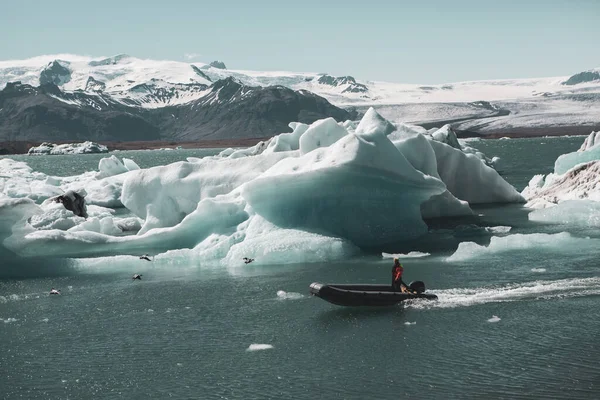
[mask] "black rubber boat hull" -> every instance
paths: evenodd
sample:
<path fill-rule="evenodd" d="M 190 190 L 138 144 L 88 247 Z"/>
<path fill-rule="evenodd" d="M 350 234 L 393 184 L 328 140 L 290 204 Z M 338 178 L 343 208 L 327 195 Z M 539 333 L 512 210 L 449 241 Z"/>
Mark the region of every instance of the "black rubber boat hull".
<path fill-rule="evenodd" d="M 400 291 L 396 291 L 389 285 L 359 284 L 360 285 L 338 284 L 323 284 L 316 282 L 310 285 L 310 293 L 315 296 L 319 297 L 333 304 L 343 306 L 391 306 L 407 300 L 421 299 L 436 300 L 437 296 L 433 294 L 421 293 L 404 293 Z"/>

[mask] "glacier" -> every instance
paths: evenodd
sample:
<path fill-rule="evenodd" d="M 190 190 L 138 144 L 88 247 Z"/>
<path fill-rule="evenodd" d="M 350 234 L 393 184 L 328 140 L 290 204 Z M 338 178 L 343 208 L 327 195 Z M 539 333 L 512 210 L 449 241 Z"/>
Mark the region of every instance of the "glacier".
<path fill-rule="evenodd" d="M 123 255 L 155 254 L 157 261 L 195 260 L 200 265 L 238 266 L 242 257 L 254 257 L 257 264 L 271 264 L 326 261 L 351 256 L 363 250 L 418 238 L 428 233 L 428 218 L 473 215 L 470 204 L 493 203 L 521 203 L 526 200 L 490 166 L 483 155 L 462 149 L 451 131 L 426 131 L 406 125 L 399 129 L 370 108 L 359 123 L 326 119 L 310 124 L 290 123 L 291 131 L 246 149 L 228 149 L 216 156 L 142 169 L 132 160 L 111 156 L 100 160 L 98 170 L 71 177 L 53 177 L 34 171 L 24 163 L 7 159 L 0 160 L 0 238 L 4 250 L 20 258 L 40 256 L 60 258 L 101 257 Z M 86 196 L 89 218 L 78 217 L 50 199 L 70 189 Z"/>
<path fill-rule="evenodd" d="M 125 54 L 108 57 L 90 57 L 67 54 L 55 54 L 20 60 L 0 61 L 0 90 L 11 81 L 34 86 L 45 83 L 57 84 L 62 91 L 71 92 L 82 91 L 94 98 L 91 102 L 98 108 L 107 100 L 125 105 L 151 109 L 190 103 L 207 95 L 209 91 L 208 86 L 221 79 L 232 78 L 246 86 L 284 86 L 293 90 L 306 91 L 318 94 L 337 106 L 367 107 L 375 106 L 380 113 L 393 122 L 410 122 L 416 124 L 439 122 L 436 126 L 452 121 L 456 129 L 483 134 L 503 135 L 513 133 L 538 135 L 548 131 L 561 135 L 565 128 L 571 133 L 583 133 L 582 129 L 597 126 L 600 116 L 597 106 L 600 80 L 590 78 L 598 75 L 597 69 L 566 76 L 526 79 L 509 79 L 457 82 L 429 85 L 357 80 L 351 76 L 334 76 L 324 73 L 277 71 L 258 71 L 222 69 L 200 62 L 184 62 L 142 59 Z M 91 105 L 76 99 L 73 103 L 83 107 Z"/>

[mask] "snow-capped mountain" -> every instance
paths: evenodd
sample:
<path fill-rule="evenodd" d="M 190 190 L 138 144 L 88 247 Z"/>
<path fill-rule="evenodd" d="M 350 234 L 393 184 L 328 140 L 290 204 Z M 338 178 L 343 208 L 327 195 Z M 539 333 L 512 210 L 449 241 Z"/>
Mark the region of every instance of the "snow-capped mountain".
<path fill-rule="evenodd" d="M 148 109 L 187 104 L 197 101 L 208 101 L 214 83 L 230 77 L 246 87 L 283 86 L 293 90 L 315 93 L 339 107 L 354 107 L 361 111 L 372 105 L 387 118 L 395 122 L 407 122 L 440 126 L 447 122 L 453 123 L 456 129 L 477 134 L 501 134 L 522 133 L 529 129 L 550 129 L 552 134 L 560 134 L 563 127 L 570 127 L 565 133 L 575 133 L 572 128 L 582 129 L 584 134 L 600 126 L 600 69 L 585 71 L 569 76 L 546 78 L 476 81 L 431 85 L 422 85 L 358 80 L 351 76 L 334 76 L 323 73 L 270 72 L 227 69 L 224 62 L 216 61 L 209 64 L 141 59 L 122 54 L 113 57 L 97 58 L 68 55 L 51 55 L 22 60 L 0 62 L 0 89 L 10 82 L 18 81 L 33 86 L 53 83 L 65 93 L 83 93 L 127 106 Z"/>
<path fill-rule="evenodd" d="M 10 83 L 0 92 L 0 141 L 70 141 L 74 140 L 111 141 L 142 141 L 161 140 L 192 141 L 208 139 L 228 139 L 263 138 L 288 130 L 288 124 L 292 121 L 311 123 L 318 119 L 333 117 L 339 120 L 354 119 L 356 114 L 336 107 L 323 98 L 306 91 L 295 91 L 282 86 L 252 87 L 243 84 L 232 78 L 215 81 L 211 86 L 199 84 L 173 84 L 172 92 L 153 82 L 134 86 L 128 91 L 138 96 L 121 97 L 101 91 L 64 91 L 53 83 L 48 83 L 35 87 L 28 84 Z M 171 103 L 188 93 L 200 93 L 200 97 L 186 103 L 149 108 L 143 107 L 148 99 L 166 98 Z M 177 92 L 177 87 L 187 89 Z"/>
<path fill-rule="evenodd" d="M 216 80 L 232 77 L 249 86 L 264 86 L 281 85 L 296 90 L 308 90 L 324 97 L 338 105 L 358 105 L 494 101 L 546 97 L 579 93 L 600 92 L 600 69 L 595 69 L 568 76 L 549 78 L 477 81 L 430 85 L 407 84 L 373 81 L 360 81 L 351 76 L 333 76 L 323 73 L 265 72 L 227 69 L 223 61 L 215 61 L 210 64 L 138 59 L 124 54 L 106 58 L 96 58 L 68 55 L 41 56 L 25 60 L 0 61 L 0 89 L 10 82 L 18 81 L 34 86 L 51 82 L 65 90 L 102 91 L 122 99 L 139 91 L 140 85 L 147 85 L 160 91 L 168 90 L 179 95 L 169 96 L 169 103 L 164 97 L 158 96 L 156 102 L 142 102 L 141 106 L 150 107 L 185 103 L 203 96 L 202 91 L 198 89 L 199 85 L 209 85 Z"/>

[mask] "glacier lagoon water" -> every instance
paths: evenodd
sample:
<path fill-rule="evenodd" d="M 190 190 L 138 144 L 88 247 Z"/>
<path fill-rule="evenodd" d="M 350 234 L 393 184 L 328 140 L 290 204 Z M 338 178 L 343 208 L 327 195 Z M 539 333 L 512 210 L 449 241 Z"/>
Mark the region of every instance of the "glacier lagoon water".
<path fill-rule="evenodd" d="M 441 299 L 437 302 L 408 304 L 384 309 L 345 309 L 306 295 L 310 282 L 388 282 L 391 271 L 391 260 L 367 254 L 337 263 L 275 266 L 232 265 L 225 270 L 207 269 L 194 265 L 163 265 L 140 260 L 124 267 L 107 263 L 51 277 L 0 281 L 0 393 L 2 398 L 336 398 L 353 399 L 376 398 L 599 398 L 600 374 L 597 334 L 600 328 L 600 234 L 589 228 L 528 222 L 526 209 L 514 205 L 477 207 L 480 226 L 512 226 L 510 232 L 436 223 L 427 239 L 409 249 L 399 248 L 388 251 L 422 250 L 432 254 L 428 257 L 404 260 L 407 280 L 420 279 Z M 537 138 L 471 142 L 490 156 L 501 156 L 503 176 L 521 190 L 533 174 L 550 172 L 558 155 L 577 149 L 583 138 Z M 87 155 L 76 155 L 40 168 L 33 164 L 59 159 L 24 157 L 34 169 L 60 174 L 55 168 L 70 168 L 68 175 L 96 167 Z M 175 161 L 200 154 L 180 154 L 184 151 L 121 152 L 120 156 L 131 158 L 143 167 Z M 62 296 L 48 296 L 50 287 L 62 289 Z M 143 274 L 142 282 L 130 280 L 134 272 Z M 137 152 L 149 157 L 146 165 Z"/>

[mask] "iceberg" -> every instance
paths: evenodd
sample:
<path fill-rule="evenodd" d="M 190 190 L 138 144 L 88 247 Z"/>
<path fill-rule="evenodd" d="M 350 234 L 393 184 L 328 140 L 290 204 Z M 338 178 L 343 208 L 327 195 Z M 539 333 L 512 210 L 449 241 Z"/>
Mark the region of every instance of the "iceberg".
<path fill-rule="evenodd" d="M 216 156 L 142 169 L 134 161 L 113 156 L 101 159 L 97 172 L 89 172 L 73 177 L 53 177 L 34 172 L 24 163 L 0 160 L 0 171 L 23 171 L 0 180 L 1 200 L 7 202 L 21 201 L 17 215 L 8 215 L 10 206 L 0 207 L 2 247 L 21 257 L 32 257 L 42 254 L 52 257 L 99 257 L 121 255 L 158 254 L 156 262 L 198 261 L 201 265 L 242 266 L 241 257 L 255 258 L 255 265 L 336 260 L 356 254 L 363 248 L 374 248 L 420 237 L 428 232 L 427 218 L 473 214 L 469 204 L 491 202 L 523 202 L 524 198 L 478 155 L 467 152 L 453 140 L 436 140 L 427 130 L 403 128 L 399 135 L 394 126 L 370 108 L 358 124 L 348 121 L 338 123 L 330 118 L 310 124 L 290 123 L 291 132 L 283 133 L 247 149 L 228 149 Z M 44 200 L 68 190 L 85 190 L 89 216 L 85 219 Z"/>
<path fill-rule="evenodd" d="M 109 149 L 105 146 L 91 141 L 87 141 L 82 143 L 64 144 L 43 143 L 38 146 L 31 147 L 28 152 L 28 155 L 54 155 L 79 154 L 108 153 Z"/>
<path fill-rule="evenodd" d="M 532 250 L 550 252 L 576 254 L 587 251 L 590 246 L 595 246 L 600 244 L 600 239 L 588 239 L 576 237 L 567 232 L 552 234 L 537 233 L 529 234 L 515 234 L 507 236 L 492 236 L 489 246 L 482 246 L 473 242 L 461 242 L 454 254 L 447 258 L 446 261 L 451 262 L 475 261 L 479 262 L 483 259 L 495 258 L 498 254 L 509 252 L 513 253 L 518 251 L 528 253 Z"/>
<path fill-rule="evenodd" d="M 584 141 L 581 147 L 575 152 L 564 154 L 558 157 L 555 163 L 554 172 L 547 175 L 535 175 L 530 181 L 527 187 L 522 191 L 522 195 L 528 200 L 526 207 L 537 208 L 552 207 L 564 201 L 575 200 L 585 200 L 600 201 L 600 146 L 598 145 L 600 136 L 597 132 L 592 132 Z"/>
<path fill-rule="evenodd" d="M 535 210 L 529 214 L 529 220 L 534 221 L 568 225 L 569 224 L 591 227 L 600 227 L 600 202 L 591 200 L 566 200 L 553 207 L 539 209 Z"/>

